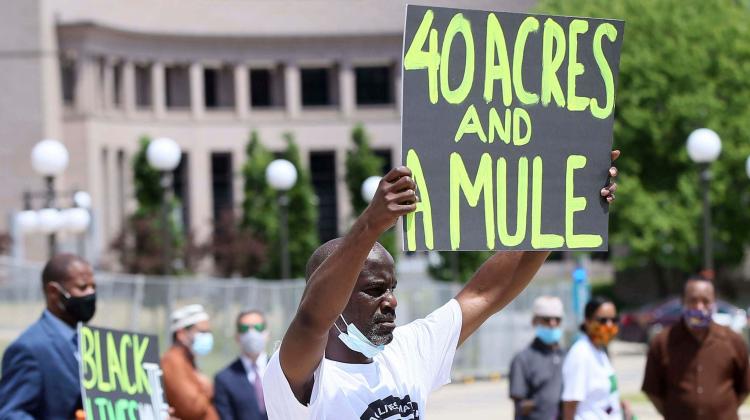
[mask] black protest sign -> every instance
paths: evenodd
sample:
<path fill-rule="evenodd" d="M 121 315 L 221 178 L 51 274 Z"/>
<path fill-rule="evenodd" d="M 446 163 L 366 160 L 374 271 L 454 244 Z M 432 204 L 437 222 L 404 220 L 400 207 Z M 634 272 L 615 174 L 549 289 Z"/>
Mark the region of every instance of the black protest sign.
<path fill-rule="evenodd" d="M 80 356 L 80 370 L 83 404 L 87 419 L 111 420 L 162 419 L 165 408 L 161 383 L 161 373 L 159 366 L 158 337 L 151 335 L 86 326 L 79 324 L 78 333 Z"/>
<path fill-rule="evenodd" d="M 404 37 L 402 151 L 405 163 L 413 172 L 420 199 L 416 211 L 405 218 L 404 250 L 570 249 L 603 250 L 607 248 L 608 206 L 599 193 L 608 182 L 617 78 L 624 23 L 613 20 L 505 13 L 408 5 Z"/>

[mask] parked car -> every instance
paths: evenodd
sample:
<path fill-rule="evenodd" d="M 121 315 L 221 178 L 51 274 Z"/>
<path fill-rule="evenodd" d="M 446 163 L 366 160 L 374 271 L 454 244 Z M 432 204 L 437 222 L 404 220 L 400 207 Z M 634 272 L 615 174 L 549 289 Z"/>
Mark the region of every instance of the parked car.
<path fill-rule="evenodd" d="M 624 341 L 639 342 L 647 342 L 656 335 L 664 328 L 676 323 L 681 319 L 682 309 L 682 302 L 680 297 L 672 297 L 665 300 L 645 305 L 637 310 L 630 312 L 624 312 L 621 316 L 619 338 Z M 727 326 L 739 334 L 747 326 L 748 320 L 746 311 L 723 300 L 717 300 L 717 311 L 713 317 L 714 322 Z"/>

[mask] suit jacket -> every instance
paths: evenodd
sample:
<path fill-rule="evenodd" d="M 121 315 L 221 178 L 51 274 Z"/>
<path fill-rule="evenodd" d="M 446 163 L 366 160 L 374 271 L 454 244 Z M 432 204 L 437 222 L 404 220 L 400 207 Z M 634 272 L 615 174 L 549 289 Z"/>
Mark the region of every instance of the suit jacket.
<path fill-rule="evenodd" d="M 46 312 L 40 319 L 21 334 L 5 351 L 2 361 L 2 375 L 0 379 L 0 420 L 42 419 L 57 420 L 68 420 L 74 418 L 75 410 L 81 407 L 79 368 L 72 347 L 57 329 Z"/>
<path fill-rule="evenodd" d="M 163 373 L 164 389 L 169 405 L 174 408 L 176 417 L 182 420 L 219 420 L 218 415 L 212 403 L 213 391 L 210 383 L 204 384 L 199 377 L 199 373 L 195 366 L 192 355 L 188 349 L 181 345 L 175 344 L 164 354 L 161 360 L 161 366 Z"/>
<path fill-rule="evenodd" d="M 261 412 L 257 400 L 254 385 L 249 382 L 246 369 L 244 367 L 241 360 L 238 358 L 215 376 L 215 388 L 214 403 L 220 416 L 221 420 L 268 420 L 267 414 Z"/>

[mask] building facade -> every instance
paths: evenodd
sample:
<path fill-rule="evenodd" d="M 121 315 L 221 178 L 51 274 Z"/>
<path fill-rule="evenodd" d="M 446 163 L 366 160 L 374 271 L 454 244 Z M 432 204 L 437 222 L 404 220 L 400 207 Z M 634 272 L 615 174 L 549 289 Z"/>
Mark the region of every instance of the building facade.
<path fill-rule="evenodd" d="M 294 134 L 311 174 L 319 202 L 319 233 L 323 241 L 343 232 L 351 219 L 350 199 L 343 180 L 346 152 L 351 146 L 351 129 L 360 121 L 371 135 L 371 145 L 391 166 L 400 163 L 400 98 L 402 42 L 405 0 L 211 0 L 6 0 L 0 7 L 0 67 L 0 86 L 5 95 L 0 95 L 0 174 L 6 181 L 0 192 L 0 210 L 6 215 L 21 208 L 22 191 L 42 188 L 42 179 L 32 171 L 28 157 L 35 142 L 47 137 L 61 140 L 70 152 L 70 167 L 57 181 L 58 189 L 86 189 L 93 198 L 96 249 L 101 253 L 122 228 L 123 221 L 135 209 L 131 165 L 141 137 L 169 137 L 179 142 L 184 156 L 175 174 L 177 194 L 182 197 L 186 227 L 201 241 L 210 236 L 213 223 L 222 211 L 233 210 L 244 200 L 241 175 L 249 133 L 255 129 L 266 147 L 277 152 L 283 149 L 283 132 Z M 530 1 L 493 0 L 457 1 L 440 0 L 429 4 L 509 11 L 528 11 Z M 27 238 L 26 254 L 43 256 L 41 242 Z"/>

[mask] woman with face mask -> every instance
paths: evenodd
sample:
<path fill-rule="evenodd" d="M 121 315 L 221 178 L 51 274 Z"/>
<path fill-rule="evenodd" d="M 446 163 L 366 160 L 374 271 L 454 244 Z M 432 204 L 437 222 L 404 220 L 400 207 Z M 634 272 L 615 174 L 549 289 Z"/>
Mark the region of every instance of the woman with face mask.
<path fill-rule="evenodd" d="M 601 297 L 595 297 L 587 303 L 584 310 L 585 320 L 581 327 L 583 333 L 569 351 L 563 365 L 563 420 L 614 420 L 631 419 L 631 414 L 623 406 L 620 400 L 616 376 L 608 356 L 607 347 L 617 334 L 619 318 L 614 303 L 608 299 Z"/>

